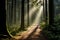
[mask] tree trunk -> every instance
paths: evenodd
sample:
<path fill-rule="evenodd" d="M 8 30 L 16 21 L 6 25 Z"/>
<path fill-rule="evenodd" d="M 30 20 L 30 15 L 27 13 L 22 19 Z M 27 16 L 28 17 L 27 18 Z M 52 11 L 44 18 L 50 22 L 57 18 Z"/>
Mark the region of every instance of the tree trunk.
<path fill-rule="evenodd" d="M 23 31 L 25 27 L 24 26 L 24 0 L 22 0 L 22 4 L 21 13 L 21 28 Z"/>
<path fill-rule="evenodd" d="M 54 21 L 54 5 L 53 2 L 54 4 L 53 0 L 49 0 L 49 24 L 52 25 Z"/>
<path fill-rule="evenodd" d="M 28 21 L 27 26 L 29 26 L 29 0 L 27 0 L 27 9 L 28 19 L 27 17 Z"/>
<path fill-rule="evenodd" d="M 13 15 L 14 18 L 13 20 L 15 25 L 16 21 L 16 0 L 13 0 L 13 14 L 14 16 Z"/>

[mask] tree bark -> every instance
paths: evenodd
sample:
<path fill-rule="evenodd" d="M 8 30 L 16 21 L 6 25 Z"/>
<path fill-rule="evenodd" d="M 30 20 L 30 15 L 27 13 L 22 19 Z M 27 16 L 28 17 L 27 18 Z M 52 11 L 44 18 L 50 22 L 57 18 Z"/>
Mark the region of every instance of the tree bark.
<path fill-rule="evenodd" d="M 22 0 L 22 4 L 21 13 L 21 28 L 23 31 L 25 27 L 24 26 L 24 0 Z"/>
<path fill-rule="evenodd" d="M 49 0 L 49 24 L 52 25 L 54 21 L 54 4 L 53 0 Z"/>
<path fill-rule="evenodd" d="M 29 0 L 27 0 L 27 7 L 28 19 L 27 17 L 28 21 L 27 26 L 29 26 Z"/>

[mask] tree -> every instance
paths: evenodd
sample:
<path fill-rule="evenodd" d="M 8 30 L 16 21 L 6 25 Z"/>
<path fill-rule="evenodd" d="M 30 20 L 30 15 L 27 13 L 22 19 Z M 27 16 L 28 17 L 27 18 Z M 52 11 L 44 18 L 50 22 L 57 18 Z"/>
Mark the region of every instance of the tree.
<path fill-rule="evenodd" d="M 24 26 L 24 0 L 22 0 L 22 6 L 21 11 L 22 9 L 21 14 L 21 28 L 23 31 L 25 27 Z"/>

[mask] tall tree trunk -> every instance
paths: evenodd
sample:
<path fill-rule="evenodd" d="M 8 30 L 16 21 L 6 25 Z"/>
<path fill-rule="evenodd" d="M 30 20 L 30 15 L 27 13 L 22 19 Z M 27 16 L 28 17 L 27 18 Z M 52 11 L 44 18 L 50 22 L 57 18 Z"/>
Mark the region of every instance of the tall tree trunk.
<path fill-rule="evenodd" d="M 21 16 L 21 28 L 23 31 L 25 27 L 24 26 L 24 0 L 22 0 L 22 6 L 21 11 L 22 9 Z"/>
<path fill-rule="evenodd" d="M 27 0 L 27 12 L 28 16 L 27 20 L 28 20 L 27 26 L 29 26 L 29 0 Z"/>
<path fill-rule="evenodd" d="M 53 2 L 54 4 L 53 0 L 49 0 L 49 24 L 52 25 L 54 21 L 54 5 Z"/>
<path fill-rule="evenodd" d="M 47 0 L 44 0 L 43 4 L 44 2 L 43 10 L 44 8 L 43 12 L 44 10 L 44 17 L 45 19 L 44 20 L 47 24 Z"/>
<path fill-rule="evenodd" d="M 5 5 L 5 1 L 8 1 L 6 0 L 2 0 L 4 1 L 0 1 L 2 2 L 0 8 L 1 6 L 1 10 L 0 13 L 1 11 L 0 16 L 0 39 L 1 37 L 1 36 L 8 35 L 9 35 L 6 28 L 6 11 L 4 3 Z M 3 10 L 2 11 L 2 9 L 3 9 Z"/>
<path fill-rule="evenodd" d="M 13 8 L 14 12 L 13 10 L 14 18 L 14 23 L 16 23 L 16 0 L 13 0 L 13 6 L 14 10 Z"/>

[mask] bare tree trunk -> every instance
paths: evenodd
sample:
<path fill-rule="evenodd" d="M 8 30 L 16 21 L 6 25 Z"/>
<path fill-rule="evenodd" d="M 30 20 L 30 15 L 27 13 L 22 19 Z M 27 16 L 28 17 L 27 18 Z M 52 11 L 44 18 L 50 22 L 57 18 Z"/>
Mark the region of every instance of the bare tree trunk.
<path fill-rule="evenodd" d="M 50 25 L 52 25 L 54 21 L 54 6 L 53 2 L 54 4 L 53 0 L 49 0 L 49 21 Z"/>
<path fill-rule="evenodd" d="M 14 19 L 14 23 L 16 23 L 16 0 L 13 0 L 13 13 L 14 17 L 13 15 Z"/>
<path fill-rule="evenodd" d="M 24 0 L 22 0 L 22 5 L 21 12 L 22 10 L 21 15 L 21 28 L 23 31 L 25 27 L 24 26 Z"/>
<path fill-rule="evenodd" d="M 27 26 L 29 26 L 29 0 L 27 0 L 27 7 L 28 19 L 27 17 L 28 21 Z"/>

